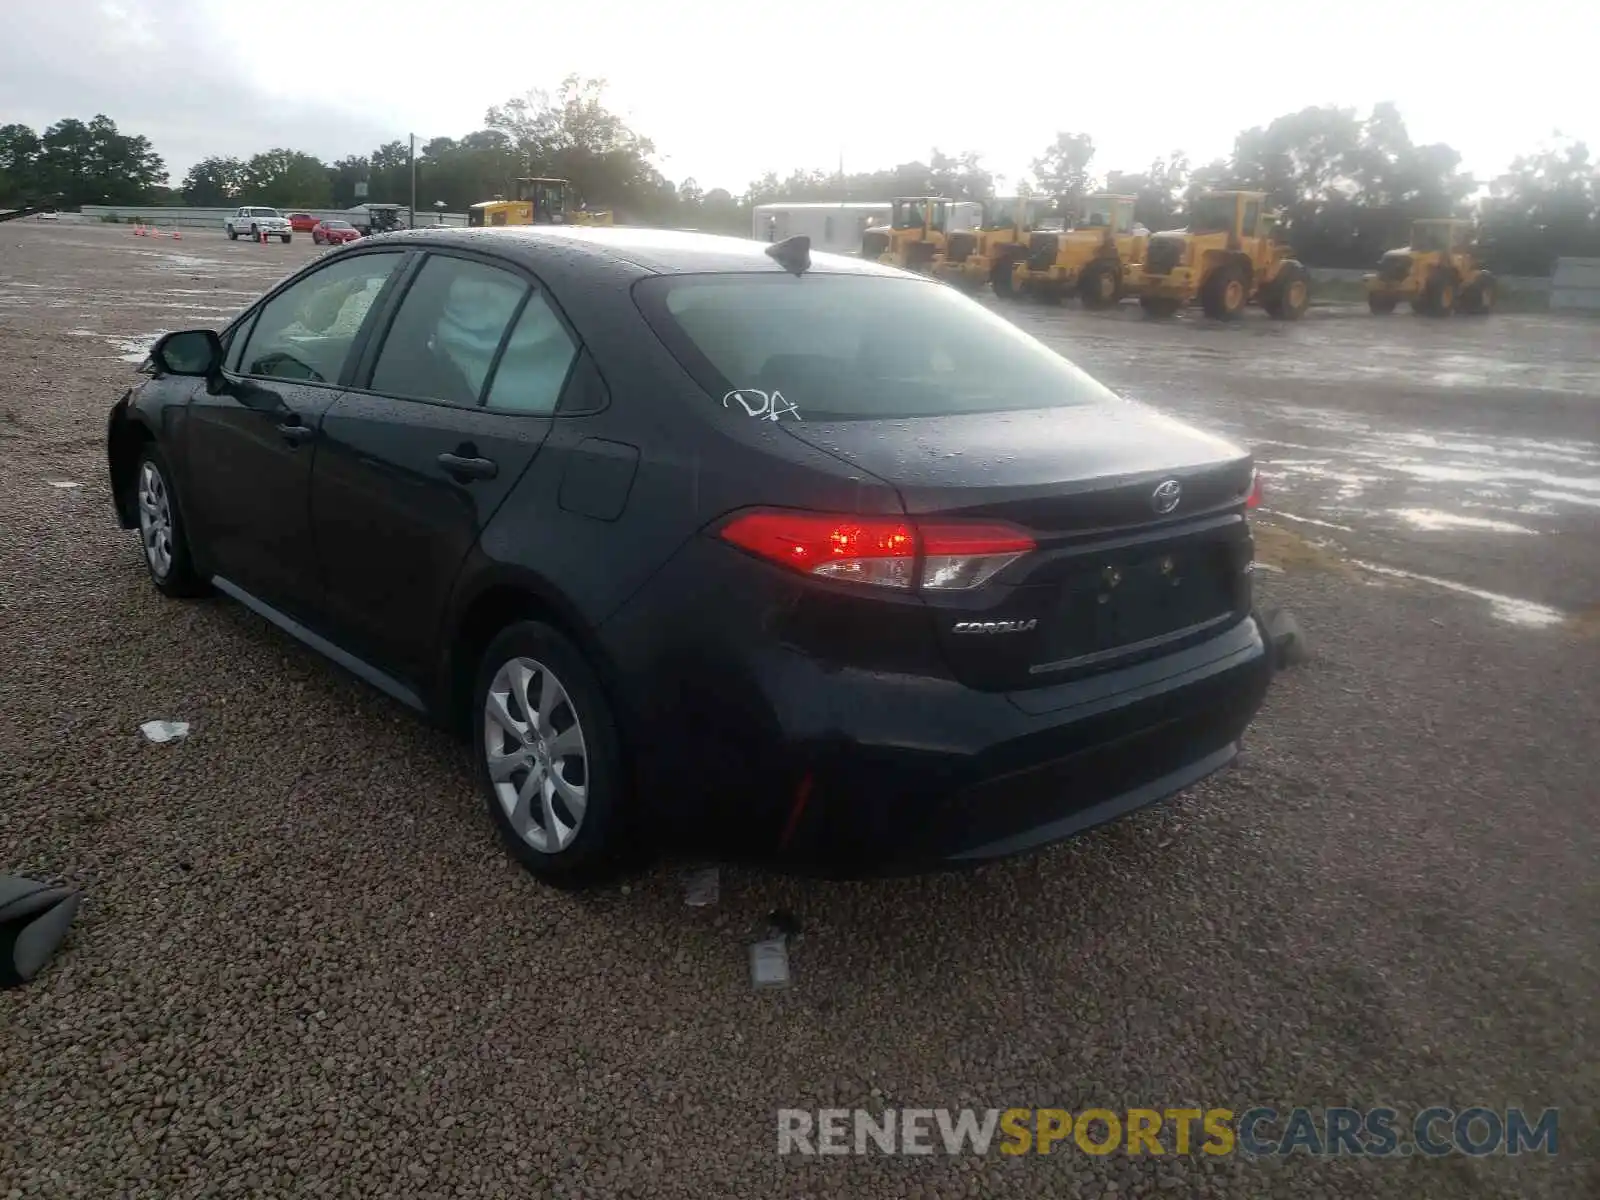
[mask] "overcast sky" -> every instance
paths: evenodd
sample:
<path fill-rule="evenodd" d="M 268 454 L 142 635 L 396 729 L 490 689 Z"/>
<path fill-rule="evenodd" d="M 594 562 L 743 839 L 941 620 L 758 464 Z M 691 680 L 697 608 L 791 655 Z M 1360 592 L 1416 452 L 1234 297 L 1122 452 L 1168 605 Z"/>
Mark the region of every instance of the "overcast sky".
<path fill-rule="evenodd" d="M 1234 6 L 1153 0 L 1126 6 L 988 6 L 937 0 L 905 6 L 837 0 L 777 4 L 730 0 L 474 6 L 437 0 L 366 0 L 258 5 L 247 0 L 0 0 L 0 120 L 41 128 L 63 117 L 107 113 L 124 129 L 149 136 L 177 182 L 197 159 L 289 145 L 329 160 L 397 138 L 463 134 L 480 126 L 486 107 L 574 72 L 607 78 L 609 103 L 656 143 L 665 175 L 738 191 L 765 170 L 807 166 L 867 169 L 926 156 L 930 148 L 980 151 L 988 167 L 1014 182 L 1058 130 L 1087 131 L 1097 144 L 1092 170 L 1142 169 L 1154 157 L 1180 148 L 1197 164 L 1228 153 L 1236 132 L 1307 104 L 1397 102 L 1416 141 L 1448 141 L 1483 180 L 1558 131 L 1600 148 L 1600 116 L 1591 61 L 1600 19 L 1572 0 L 1520 0 L 1503 20 L 1469 4 L 1424 0 L 1347 0 L 1315 10 L 1294 3 Z M 261 28 L 252 18 L 270 11 L 275 27 Z"/>

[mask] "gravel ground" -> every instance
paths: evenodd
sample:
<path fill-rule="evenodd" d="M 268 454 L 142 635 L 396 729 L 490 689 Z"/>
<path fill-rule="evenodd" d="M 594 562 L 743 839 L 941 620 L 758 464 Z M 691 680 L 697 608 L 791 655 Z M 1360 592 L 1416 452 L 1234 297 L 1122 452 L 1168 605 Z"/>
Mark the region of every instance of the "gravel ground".
<path fill-rule="evenodd" d="M 33 985 L 0 995 L 0 1196 L 985 1196 L 1589 1197 L 1600 1193 L 1593 1100 L 1600 1085 L 1600 894 L 1594 804 L 1600 767 L 1600 644 L 1580 622 L 1531 630 L 1503 621 L 1480 598 L 1361 571 L 1286 532 L 1265 535 L 1263 591 L 1299 616 L 1316 653 L 1278 681 L 1240 766 L 1166 805 L 1032 857 L 970 872 L 871 884 L 824 884 L 725 869 L 718 906 L 686 908 L 679 863 L 582 899 L 539 888 L 497 849 L 458 747 L 233 604 L 164 602 L 143 579 L 135 538 L 113 528 L 103 464 L 103 415 L 132 372 L 116 344 L 237 306 L 311 249 L 186 239 L 184 265 L 114 229 L 0 225 L 0 506 L 0 869 L 79 884 L 87 895 L 70 941 Z M 1254 1104 L 1561 1107 L 1559 1157 L 1420 1160 L 1088 1157 L 780 1158 L 775 1152 L 778 1107 L 1249 1107 Z M 774 907 L 800 919 L 790 990 L 752 991 L 745 948 Z M 192 722 L 186 742 L 151 746 L 137 732 L 152 717 Z M 1552 568 L 1593 545 L 1552 531 L 1537 539 Z M 1226 361 L 1204 366 L 1218 395 L 1241 373 Z"/>

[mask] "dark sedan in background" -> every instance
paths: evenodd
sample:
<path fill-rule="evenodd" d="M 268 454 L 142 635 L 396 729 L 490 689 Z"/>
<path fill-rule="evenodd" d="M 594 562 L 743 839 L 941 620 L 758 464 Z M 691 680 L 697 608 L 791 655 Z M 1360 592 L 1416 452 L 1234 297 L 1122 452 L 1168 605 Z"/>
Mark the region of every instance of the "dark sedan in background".
<path fill-rule="evenodd" d="M 222 591 L 396 698 L 469 736 L 486 806 L 514 854 L 544 880 L 575 887 L 667 834 L 706 849 L 855 874 L 992 858 L 1050 842 L 1176 792 L 1229 762 L 1270 681 L 1270 658 L 1250 601 L 1252 462 L 1246 451 L 1118 397 L 1008 322 L 944 285 L 856 259 L 811 255 L 804 239 L 766 244 L 649 229 L 535 228 L 412 231 L 367 239 L 290 277 L 226 328 L 167 334 L 109 418 L 109 467 L 121 525 L 139 530 L 152 582 L 170 597 Z"/>

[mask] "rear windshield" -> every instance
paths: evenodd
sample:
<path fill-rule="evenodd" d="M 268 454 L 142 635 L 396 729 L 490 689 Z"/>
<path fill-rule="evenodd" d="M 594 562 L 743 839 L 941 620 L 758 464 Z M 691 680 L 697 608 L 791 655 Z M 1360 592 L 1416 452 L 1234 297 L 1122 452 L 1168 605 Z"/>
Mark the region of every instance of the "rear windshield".
<path fill-rule="evenodd" d="M 280 215 L 275 208 L 259 207 L 254 207 L 249 210 L 249 215 L 264 217 L 275 217 Z"/>
<path fill-rule="evenodd" d="M 886 276 L 764 273 L 658 276 L 641 281 L 636 293 L 645 316 L 682 364 L 711 395 L 782 392 L 781 419 L 842 420 L 951 415 L 1092 404 L 1111 398 L 1111 393 L 1071 363 L 987 308 L 941 284 Z"/>

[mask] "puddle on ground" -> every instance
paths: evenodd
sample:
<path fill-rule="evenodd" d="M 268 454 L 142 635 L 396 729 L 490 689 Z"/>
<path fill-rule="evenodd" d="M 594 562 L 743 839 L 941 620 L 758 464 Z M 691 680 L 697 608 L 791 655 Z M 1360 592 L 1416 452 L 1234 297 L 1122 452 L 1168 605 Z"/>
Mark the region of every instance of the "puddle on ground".
<path fill-rule="evenodd" d="M 136 364 L 142 364 L 152 345 L 168 331 L 162 330 L 146 335 L 139 335 L 131 337 L 109 337 L 105 339 L 107 344 L 118 353 L 120 361 Z"/>
<path fill-rule="evenodd" d="M 1489 602 L 1494 617 L 1508 623 L 1529 628 L 1546 628 L 1562 624 L 1566 619 L 1565 614 L 1555 608 L 1535 602 L 1502 595 L 1457 582 L 1358 560 L 1351 560 L 1354 566 L 1375 574 L 1427 584 L 1441 589 L 1471 596 Z"/>
<path fill-rule="evenodd" d="M 1537 531 L 1509 522 L 1490 518 L 1466 516 L 1433 509 L 1417 508 L 1391 510 L 1391 514 L 1416 529 L 1433 532 L 1462 530 L 1495 532 L 1519 534 L 1533 534 Z"/>

